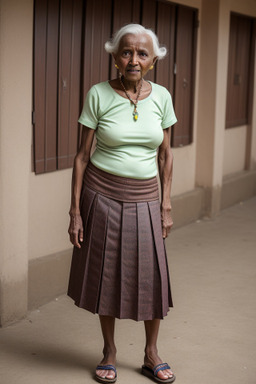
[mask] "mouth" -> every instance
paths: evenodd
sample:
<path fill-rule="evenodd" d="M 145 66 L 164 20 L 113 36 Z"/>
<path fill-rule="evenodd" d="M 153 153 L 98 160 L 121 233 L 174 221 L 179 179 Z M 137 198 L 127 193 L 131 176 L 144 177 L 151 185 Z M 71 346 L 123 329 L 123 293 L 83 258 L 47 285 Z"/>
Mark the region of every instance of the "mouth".
<path fill-rule="evenodd" d="M 135 74 L 140 73 L 140 70 L 132 68 L 128 68 L 127 71 L 128 73 Z"/>

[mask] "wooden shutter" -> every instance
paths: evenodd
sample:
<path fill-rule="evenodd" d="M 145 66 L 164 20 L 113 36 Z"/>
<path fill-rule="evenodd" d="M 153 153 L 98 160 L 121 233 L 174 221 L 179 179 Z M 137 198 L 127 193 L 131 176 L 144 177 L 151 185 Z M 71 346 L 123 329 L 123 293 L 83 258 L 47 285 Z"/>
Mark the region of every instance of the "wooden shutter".
<path fill-rule="evenodd" d="M 174 97 L 175 111 L 178 118 L 178 122 L 175 126 L 172 138 L 172 145 L 175 147 L 191 144 L 192 140 L 193 110 L 194 108 L 193 98 L 194 100 L 194 82 L 195 72 L 194 68 L 195 60 L 195 54 L 196 50 L 195 45 L 196 25 L 197 13 L 194 9 L 188 7 L 181 6 L 177 7 L 176 27 L 175 78 L 175 86 Z"/>
<path fill-rule="evenodd" d="M 173 4 L 167 1 L 163 1 L 143 0 L 142 24 L 155 30 L 161 44 L 165 45 L 168 52 L 166 57 L 161 61 L 157 61 L 156 70 L 149 73 L 148 78 L 156 83 L 164 86 L 169 90 L 172 95 L 176 114 L 178 118 L 178 122 L 174 127 L 172 133 L 172 146 L 176 147 L 186 145 L 192 143 L 193 119 L 193 112 L 194 106 L 193 102 L 194 94 L 196 48 L 197 28 L 197 11 L 193 8 Z"/>
<path fill-rule="evenodd" d="M 81 40 L 83 9 L 83 0 L 35 0 L 34 55 L 34 131 L 35 173 L 42 173 L 70 167 L 77 149 L 77 131 L 78 127 L 77 118 L 80 108 Z"/>
<path fill-rule="evenodd" d="M 109 79 L 109 55 L 104 48 L 104 43 L 109 39 L 111 32 L 111 0 L 99 0 L 95 1 L 87 1 L 86 12 L 84 48 L 83 84 L 83 99 L 86 95 L 91 86 L 101 81 L 105 81 Z"/>
<path fill-rule="evenodd" d="M 121 27 L 126 24 L 133 23 L 140 23 L 140 2 L 135 0 L 125 0 L 127 1 L 114 0 L 113 21 L 113 31 L 116 31 Z"/>
<path fill-rule="evenodd" d="M 59 67 L 58 119 L 58 169 L 64 169 L 72 166 L 74 157 L 77 151 L 77 146 L 78 126 L 77 119 L 80 109 L 80 83 L 81 61 L 81 48 L 82 16 L 83 4 L 82 0 L 61 0 L 60 24 Z"/>
<path fill-rule="evenodd" d="M 58 76 L 58 40 L 59 18 L 59 0 L 52 0 L 50 1 L 40 0 L 35 0 L 34 54 L 34 115 L 33 119 L 34 125 L 34 166 L 36 174 L 56 170 L 57 166 L 57 146 L 56 142 L 57 138 L 56 133 L 57 122 Z"/>
<path fill-rule="evenodd" d="M 145 28 L 149 28 L 155 32 L 156 31 L 156 27 L 157 7 L 157 2 L 154 0 L 143 0 L 142 13 L 142 24 Z M 151 80 L 149 81 L 155 82 L 155 69 L 156 71 L 155 67 L 154 69 L 149 71 L 145 77 L 146 80 Z"/>
<path fill-rule="evenodd" d="M 113 23 L 113 28 L 112 33 L 116 32 L 117 30 L 126 24 L 133 23 L 140 23 L 140 2 L 135 0 L 128 0 L 122 1 L 118 0 L 114 0 L 113 16 L 112 25 Z M 110 78 L 112 79 L 118 76 L 118 71 L 115 69 L 112 57 L 111 56 L 110 65 Z"/>
<path fill-rule="evenodd" d="M 167 55 L 164 59 L 157 62 L 156 75 L 156 83 L 162 85 L 168 89 L 172 95 L 174 90 L 173 83 L 174 56 L 175 46 L 174 44 L 175 40 L 175 6 L 169 3 L 163 2 L 158 2 L 157 23 L 157 28 L 156 33 L 162 45 L 164 45 L 167 49 Z"/>
<path fill-rule="evenodd" d="M 142 25 L 146 28 L 152 29 L 155 33 L 156 24 L 157 6 L 157 2 L 154 0 L 143 0 L 142 4 Z"/>
<path fill-rule="evenodd" d="M 176 114 L 179 122 L 174 128 L 172 142 L 174 146 L 190 144 L 192 136 L 195 48 L 195 27 L 196 11 L 191 8 L 173 4 L 168 1 L 146 0 L 137 1 L 133 0 L 128 0 L 124 2 L 120 0 L 35 0 L 34 55 L 34 142 L 35 173 L 41 173 L 71 167 L 76 153 L 79 140 L 77 119 L 81 111 L 83 101 L 88 91 L 93 84 L 115 77 L 117 73 L 110 57 L 104 50 L 104 44 L 111 34 L 125 24 L 133 22 L 140 23 L 153 30 L 158 34 L 160 43 L 166 45 L 169 54 L 164 60 L 158 62 L 155 69 L 149 72 L 147 78 L 165 86 L 173 96 Z M 178 72 L 174 75 L 174 61 Z"/>
<path fill-rule="evenodd" d="M 228 128 L 241 125 L 248 123 L 249 101 L 249 87 L 251 60 L 253 60 L 251 55 L 252 43 L 253 19 L 235 14 L 231 14 L 230 29 L 229 52 L 228 75 L 226 114 L 226 127 Z"/>

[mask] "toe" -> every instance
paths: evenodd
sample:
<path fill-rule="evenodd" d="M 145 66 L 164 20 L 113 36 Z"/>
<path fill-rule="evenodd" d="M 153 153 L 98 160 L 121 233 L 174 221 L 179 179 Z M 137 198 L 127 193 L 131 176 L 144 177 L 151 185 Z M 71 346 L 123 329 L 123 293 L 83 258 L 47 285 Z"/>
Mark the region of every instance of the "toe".
<path fill-rule="evenodd" d="M 107 371 L 103 370 L 96 370 L 96 375 L 102 378 L 105 378 L 107 373 Z"/>
<path fill-rule="evenodd" d="M 163 380 L 170 378 L 174 377 L 173 376 L 173 372 L 171 370 L 167 369 L 168 370 L 159 371 L 157 374 L 158 377 Z"/>
<path fill-rule="evenodd" d="M 158 377 L 163 380 L 168 379 L 169 375 L 168 377 L 166 370 L 162 370 L 164 371 L 159 371 L 157 374 Z"/>
<path fill-rule="evenodd" d="M 96 370 L 96 375 L 102 378 L 104 378 L 113 379 L 115 376 L 115 372 L 112 370 Z"/>
<path fill-rule="evenodd" d="M 115 376 L 115 372 L 111 370 L 110 372 L 109 370 L 106 376 L 106 378 L 111 379 L 113 379 Z"/>
<path fill-rule="evenodd" d="M 164 371 L 168 376 L 168 377 L 172 377 L 173 376 L 173 372 L 169 369 Z"/>

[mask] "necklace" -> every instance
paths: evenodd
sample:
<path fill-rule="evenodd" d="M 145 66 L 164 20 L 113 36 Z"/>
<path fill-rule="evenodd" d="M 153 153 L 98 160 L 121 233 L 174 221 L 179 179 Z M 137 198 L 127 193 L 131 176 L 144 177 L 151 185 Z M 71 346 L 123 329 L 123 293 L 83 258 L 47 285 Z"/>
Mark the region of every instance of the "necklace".
<path fill-rule="evenodd" d="M 120 82 L 123 89 L 127 97 L 134 106 L 133 117 L 135 122 L 136 122 L 138 118 L 138 114 L 137 107 L 139 97 L 141 92 L 142 87 L 143 77 L 140 81 L 140 83 L 137 96 L 135 101 L 133 100 L 125 88 L 124 83 L 123 85 L 122 77 L 120 77 Z"/>

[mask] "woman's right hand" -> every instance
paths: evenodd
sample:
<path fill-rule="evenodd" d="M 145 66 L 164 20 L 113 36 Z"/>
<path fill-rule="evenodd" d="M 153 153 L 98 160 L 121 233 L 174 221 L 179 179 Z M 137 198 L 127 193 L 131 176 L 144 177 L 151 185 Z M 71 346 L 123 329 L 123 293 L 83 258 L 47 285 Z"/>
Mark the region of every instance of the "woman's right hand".
<path fill-rule="evenodd" d="M 71 243 L 75 246 L 79 248 L 81 248 L 81 244 L 79 243 L 83 242 L 83 224 L 82 219 L 80 214 L 71 214 L 70 212 L 70 223 L 68 231 Z"/>

